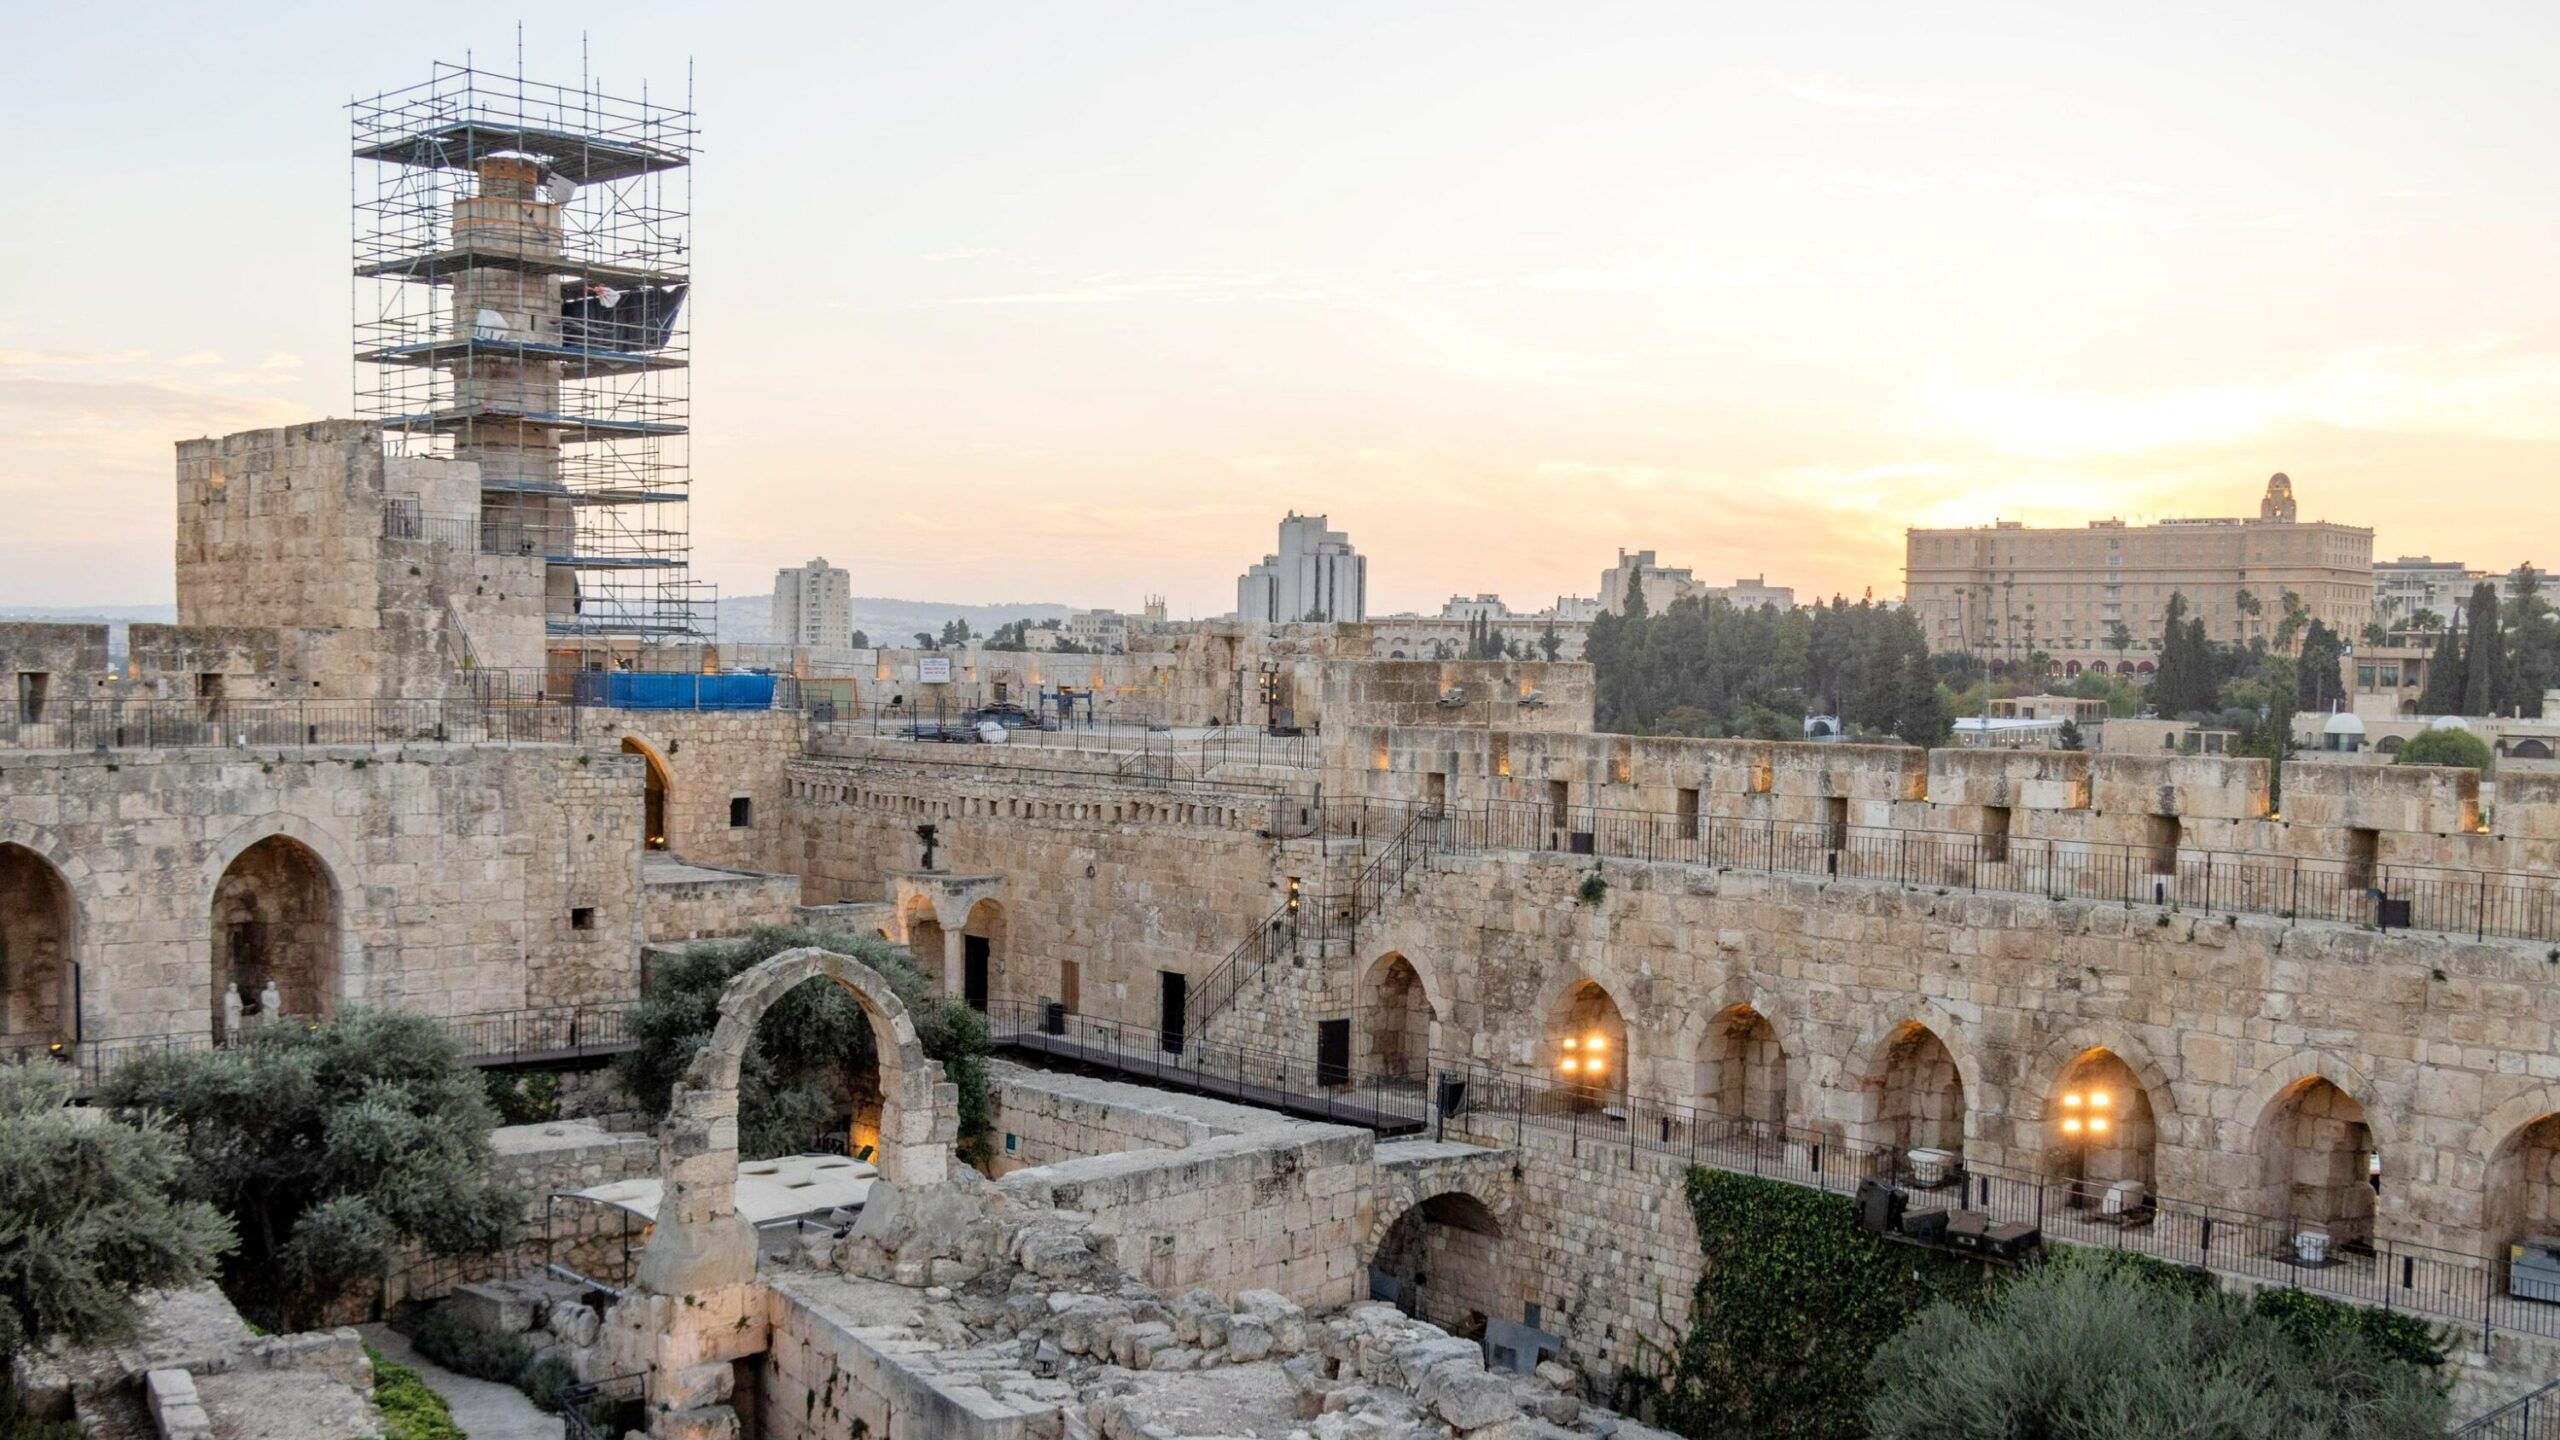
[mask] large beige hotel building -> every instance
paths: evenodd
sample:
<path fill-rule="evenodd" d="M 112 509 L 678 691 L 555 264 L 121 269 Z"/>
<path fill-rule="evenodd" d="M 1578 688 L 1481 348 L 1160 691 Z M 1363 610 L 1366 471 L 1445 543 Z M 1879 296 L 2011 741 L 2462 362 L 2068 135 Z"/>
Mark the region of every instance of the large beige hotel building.
<path fill-rule="evenodd" d="M 2022 661 L 2041 648 L 2057 664 L 2144 666 L 2155 655 L 2170 598 L 2181 593 L 2211 640 L 2243 643 L 2258 635 L 2273 638 L 2284 616 L 2284 594 L 2296 595 L 2309 616 L 2352 638 L 2373 617 L 2373 530 L 2333 523 L 2300 521 L 2289 477 L 2279 473 L 2270 479 L 2256 518 L 2172 519 L 2137 527 L 2114 519 L 2090 522 L 2084 529 L 2033 529 L 2012 521 L 1965 529 L 1914 529 L 1907 532 L 1905 601 L 1922 624 L 1932 649 Z M 2110 639 L 2116 621 L 2131 633 L 2128 647 L 2119 653 Z M 2243 607 L 2243 594 L 2255 599 L 2256 614 Z"/>

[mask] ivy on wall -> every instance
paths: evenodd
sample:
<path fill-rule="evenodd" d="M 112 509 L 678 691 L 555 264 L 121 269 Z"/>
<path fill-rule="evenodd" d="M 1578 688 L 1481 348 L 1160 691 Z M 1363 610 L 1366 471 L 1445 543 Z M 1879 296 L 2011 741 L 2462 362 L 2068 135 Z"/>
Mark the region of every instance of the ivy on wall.
<path fill-rule="evenodd" d="M 1624 1400 L 1644 1405 L 1658 1422 L 1695 1437 L 1765 1437 L 1769 1440 L 1853 1440 L 1864 1433 L 1865 1375 L 1872 1353 L 1916 1313 L 1939 1299 L 1968 1295 L 1981 1284 L 1981 1271 L 1966 1261 L 1873 1237 L 1860 1228 L 1853 1198 L 1745 1175 L 1697 1168 L 1687 1177 L 1686 1196 L 1701 1244 L 1702 1271 L 1685 1334 L 1675 1355 L 1658 1357 L 1653 1374 L 1635 1376 Z"/>

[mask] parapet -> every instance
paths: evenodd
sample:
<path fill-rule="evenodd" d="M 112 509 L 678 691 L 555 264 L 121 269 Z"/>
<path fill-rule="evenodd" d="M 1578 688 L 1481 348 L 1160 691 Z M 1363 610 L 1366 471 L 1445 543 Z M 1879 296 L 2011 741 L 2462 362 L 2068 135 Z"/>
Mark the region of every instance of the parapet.
<path fill-rule="evenodd" d="M 1943 749 L 1928 752 L 1928 799 L 1940 805 L 2008 807 L 2038 810 L 2077 810 L 2089 807 L 2091 796 L 2091 756 L 2084 752 L 2004 749 Z"/>
<path fill-rule="evenodd" d="M 2097 811 L 2176 816 L 2188 820 L 2253 820 L 2270 813 L 2271 764 L 2261 759 L 2100 754 L 2090 761 L 2091 804 Z"/>
<path fill-rule="evenodd" d="M 2434 766 L 2367 766 L 2313 761 L 2287 766 L 2282 806 L 2284 818 L 2296 826 L 2337 827 L 2446 835 L 2474 833 L 2480 826 L 2480 775 L 2476 769 Z"/>

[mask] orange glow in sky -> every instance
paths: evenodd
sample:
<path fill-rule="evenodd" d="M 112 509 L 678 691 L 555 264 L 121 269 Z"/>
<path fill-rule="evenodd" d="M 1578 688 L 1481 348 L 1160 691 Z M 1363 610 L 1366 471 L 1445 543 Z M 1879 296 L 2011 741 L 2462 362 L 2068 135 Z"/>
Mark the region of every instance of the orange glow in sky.
<path fill-rule="evenodd" d="M 1713 582 L 1762 573 L 1804 595 L 1899 592 L 1903 526 L 2249 512 L 2270 472 L 2293 475 L 2305 516 L 2374 526 L 2377 554 L 2548 564 L 2560 434 L 2560 195 L 2549 176 L 2560 9 L 2476 6 L 2414 20 L 2405 7 L 1143 5 L 743 7 L 635 4 L 582 18 L 606 85 L 679 94 L 692 55 L 705 145 L 695 182 L 696 569 L 736 594 L 817 553 L 854 570 L 856 594 L 1119 605 L 1164 592 L 1177 616 L 1221 613 L 1285 509 L 1326 513 L 1369 557 L 1374 610 L 1435 609 L 1449 593 L 1497 590 L 1520 609 L 1591 590 L 1618 546 L 1651 548 Z M 391 10 L 283 3 L 255 11 L 40 9 L 19 20 L 0 118 L 17 137 L 0 258 L 0 604 L 152 602 L 169 596 L 171 441 L 350 411 L 344 100 L 425 77 L 431 59 L 512 55 L 516 10 L 458 2 L 424 25 Z M 527 71 L 576 79 L 579 35 L 533 16 Z"/>

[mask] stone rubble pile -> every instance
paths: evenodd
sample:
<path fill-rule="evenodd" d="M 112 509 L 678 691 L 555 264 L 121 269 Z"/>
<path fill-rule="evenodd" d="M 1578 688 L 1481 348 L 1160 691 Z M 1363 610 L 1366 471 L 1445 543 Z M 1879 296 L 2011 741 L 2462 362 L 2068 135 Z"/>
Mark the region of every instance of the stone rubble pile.
<path fill-rule="evenodd" d="M 1217 1433 L 1187 1428 L 1160 1377 L 1232 1367 L 1277 1365 L 1286 1376 L 1288 1404 L 1293 1422 L 1292 1440 L 1467 1436 L 1469 1440 L 1669 1440 L 1581 1401 L 1574 1371 L 1550 1360 L 1529 1376 L 1487 1370 L 1480 1345 L 1374 1301 L 1317 1317 L 1272 1290 L 1245 1290 L 1230 1301 L 1202 1288 L 1169 1298 L 1126 1274 L 1081 1214 L 1021 1206 L 970 1171 L 916 1191 L 878 1184 L 847 1235 L 805 1243 L 799 1259 L 812 1267 L 923 1290 L 932 1305 L 911 1323 L 916 1339 L 941 1348 L 940 1371 L 1003 1397 L 1062 1396 L 1063 1440 L 1186 1440 Z"/>

